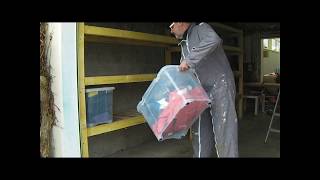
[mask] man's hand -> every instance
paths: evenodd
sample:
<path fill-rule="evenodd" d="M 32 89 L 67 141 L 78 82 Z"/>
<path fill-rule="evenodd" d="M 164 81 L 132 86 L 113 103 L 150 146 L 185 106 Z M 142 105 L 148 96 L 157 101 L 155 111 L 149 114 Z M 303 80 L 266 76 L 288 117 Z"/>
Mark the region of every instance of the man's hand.
<path fill-rule="evenodd" d="M 180 71 L 185 71 L 189 69 L 189 65 L 187 64 L 185 60 L 183 60 L 180 65 L 179 67 Z"/>

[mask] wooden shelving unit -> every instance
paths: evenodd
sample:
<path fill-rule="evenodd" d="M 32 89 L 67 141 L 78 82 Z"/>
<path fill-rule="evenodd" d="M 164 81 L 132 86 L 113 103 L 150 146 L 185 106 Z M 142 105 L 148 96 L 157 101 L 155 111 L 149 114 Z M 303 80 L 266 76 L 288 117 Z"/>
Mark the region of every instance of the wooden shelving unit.
<path fill-rule="evenodd" d="M 129 75 L 111 76 L 105 76 L 89 77 L 85 77 L 85 85 L 100 85 L 107 84 L 124 83 L 143 82 L 148 81 L 152 81 L 156 76 L 156 74 L 136 74 L 134 75 Z"/>
<path fill-rule="evenodd" d="M 177 47 L 178 42 L 174 37 L 138 32 L 109 28 L 86 25 L 83 23 L 77 23 L 77 41 L 78 77 L 79 110 L 80 124 L 81 146 L 81 151 L 82 157 L 89 157 L 88 146 L 88 138 L 97 135 L 125 128 L 144 123 L 145 122 L 144 117 L 134 111 L 122 113 L 113 113 L 114 119 L 113 123 L 100 125 L 93 127 L 87 127 L 86 122 L 86 113 L 85 92 L 86 86 L 125 83 L 145 82 L 153 80 L 156 76 L 156 74 L 133 74 L 110 76 L 105 76 L 85 77 L 85 71 L 84 46 L 86 42 L 113 43 L 119 43 L 123 44 L 144 46 L 161 47 L 165 48 L 165 64 L 171 64 L 171 53 L 174 52 L 180 51 L 180 47 Z M 224 46 L 225 50 L 234 53 L 242 55 L 242 47 Z M 242 80 L 243 69 L 242 68 L 242 57 L 238 59 L 241 61 L 241 67 L 239 71 L 235 71 L 235 76 L 237 76 Z M 239 94 L 242 95 L 242 82 L 241 84 L 241 88 L 239 84 Z M 238 31 L 236 32 L 242 34 L 242 32 Z M 222 27 L 226 27 L 223 24 Z"/>
<path fill-rule="evenodd" d="M 86 120 L 85 93 L 86 86 L 95 85 L 115 84 L 124 83 L 130 83 L 152 81 L 156 76 L 156 74 L 134 74 L 110 76 L 105 76 L 85 77 L 84 54 L 84 44 L 87 42 L 110 43 L 118 43 L 123 44 L 144 46 L 161 47 L 169 47 L 178 43 L 174 37 L 138 32 L 109 28 L 85 25 L 84 23 L 78 23 L 77 29 L 78 61 L 79 98 L 80 122 L 81 144 L 81 151 L 82 157 L 89 157 L 88 146 L 88 137 L 97 135 L 117 130 L 125 128 L 144 123 L 145 121 L 142 115 L 135 112 L 136 111 L 120 113 L 113 113 L 114 119 L 113 123 L 100 125 L 93 127 L 86 127 Z"/>

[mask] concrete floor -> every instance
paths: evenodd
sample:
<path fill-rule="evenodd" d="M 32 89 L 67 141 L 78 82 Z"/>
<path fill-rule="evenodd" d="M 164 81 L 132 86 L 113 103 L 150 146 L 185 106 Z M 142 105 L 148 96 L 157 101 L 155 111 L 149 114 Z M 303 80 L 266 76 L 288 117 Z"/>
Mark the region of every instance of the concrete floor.
<path fill-rule="evenodd" d="M 267 129 L 270 121 L 271 116 L 266 114 L 261 113 L 257 116 L 253 116 L 251 112 L 245 114 L 243 119 L 239 121 L 239 157 L 280 157 L 280 133 L 270 133 L 268 141 L 265 145 L 264 141 L 266 136 Z M 168 140 L 161 142 L 155 141 L 157 140 L 147 142 L 138 146 L 119 152 L 107 157 L 176 157 L 180 158 L 185 157 L 192 157 L 193 152 L 191 143 L 187 137 L 180 140 Z M 277 119 L 275 119 L 273 128 L 280 128 L 280 121 Z"/>

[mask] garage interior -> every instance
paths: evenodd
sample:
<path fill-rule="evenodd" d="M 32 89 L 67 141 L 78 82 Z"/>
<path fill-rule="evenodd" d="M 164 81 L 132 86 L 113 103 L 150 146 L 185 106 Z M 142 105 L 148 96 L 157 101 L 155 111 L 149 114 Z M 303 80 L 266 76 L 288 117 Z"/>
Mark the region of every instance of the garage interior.
<path fill-rule="evenodd" d="M 113 122 L 95 127 L 85 127 L 85 93 L 79 93 L 81 150 L 82 157 L 193 157 L 191 141 L 189 134 L 181 139 L 172 139 L 159 142 L 136 109 L 138 103 L 158 71 L 167 64 L 179 64 L 180 56 L 180 51 L 169 29 L 170 22 L 156 23 L 127 22 L 117 23 L 91 23 L 77 23 L 79 33 L 77 39 L 78 49 L 78 74 L 80 90 L 103 87 L 114 87 L 112 104 L 113 112 Z M 280 157 L 280 134 L 277 130 L 271 131 L 266 142 L 265 142 L 270 123 L 280 90 L 280 23 L 214 23 L 208 22 L 222 39 L 225 51 L 235 76 L 237 91 L 236 106 L 238 117 L 238 129 L 239 157 Z M 280 117 L 274 117 L 271 129 L 280 129 Z"/>

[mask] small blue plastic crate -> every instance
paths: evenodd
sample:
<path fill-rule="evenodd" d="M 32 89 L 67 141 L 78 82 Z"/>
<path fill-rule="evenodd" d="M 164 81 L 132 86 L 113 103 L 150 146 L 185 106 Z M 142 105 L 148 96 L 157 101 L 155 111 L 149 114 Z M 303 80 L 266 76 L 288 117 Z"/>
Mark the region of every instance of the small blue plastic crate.
<path fill-rule="evenodd" d="M 100 124 L 111 123 L 113 120 L 113 93 L 114 87 L 106 87 L 102 88 L 96 88 L 86 89 L 86 109 L 87 125 L 88 127 L 92 127 Z"/>

